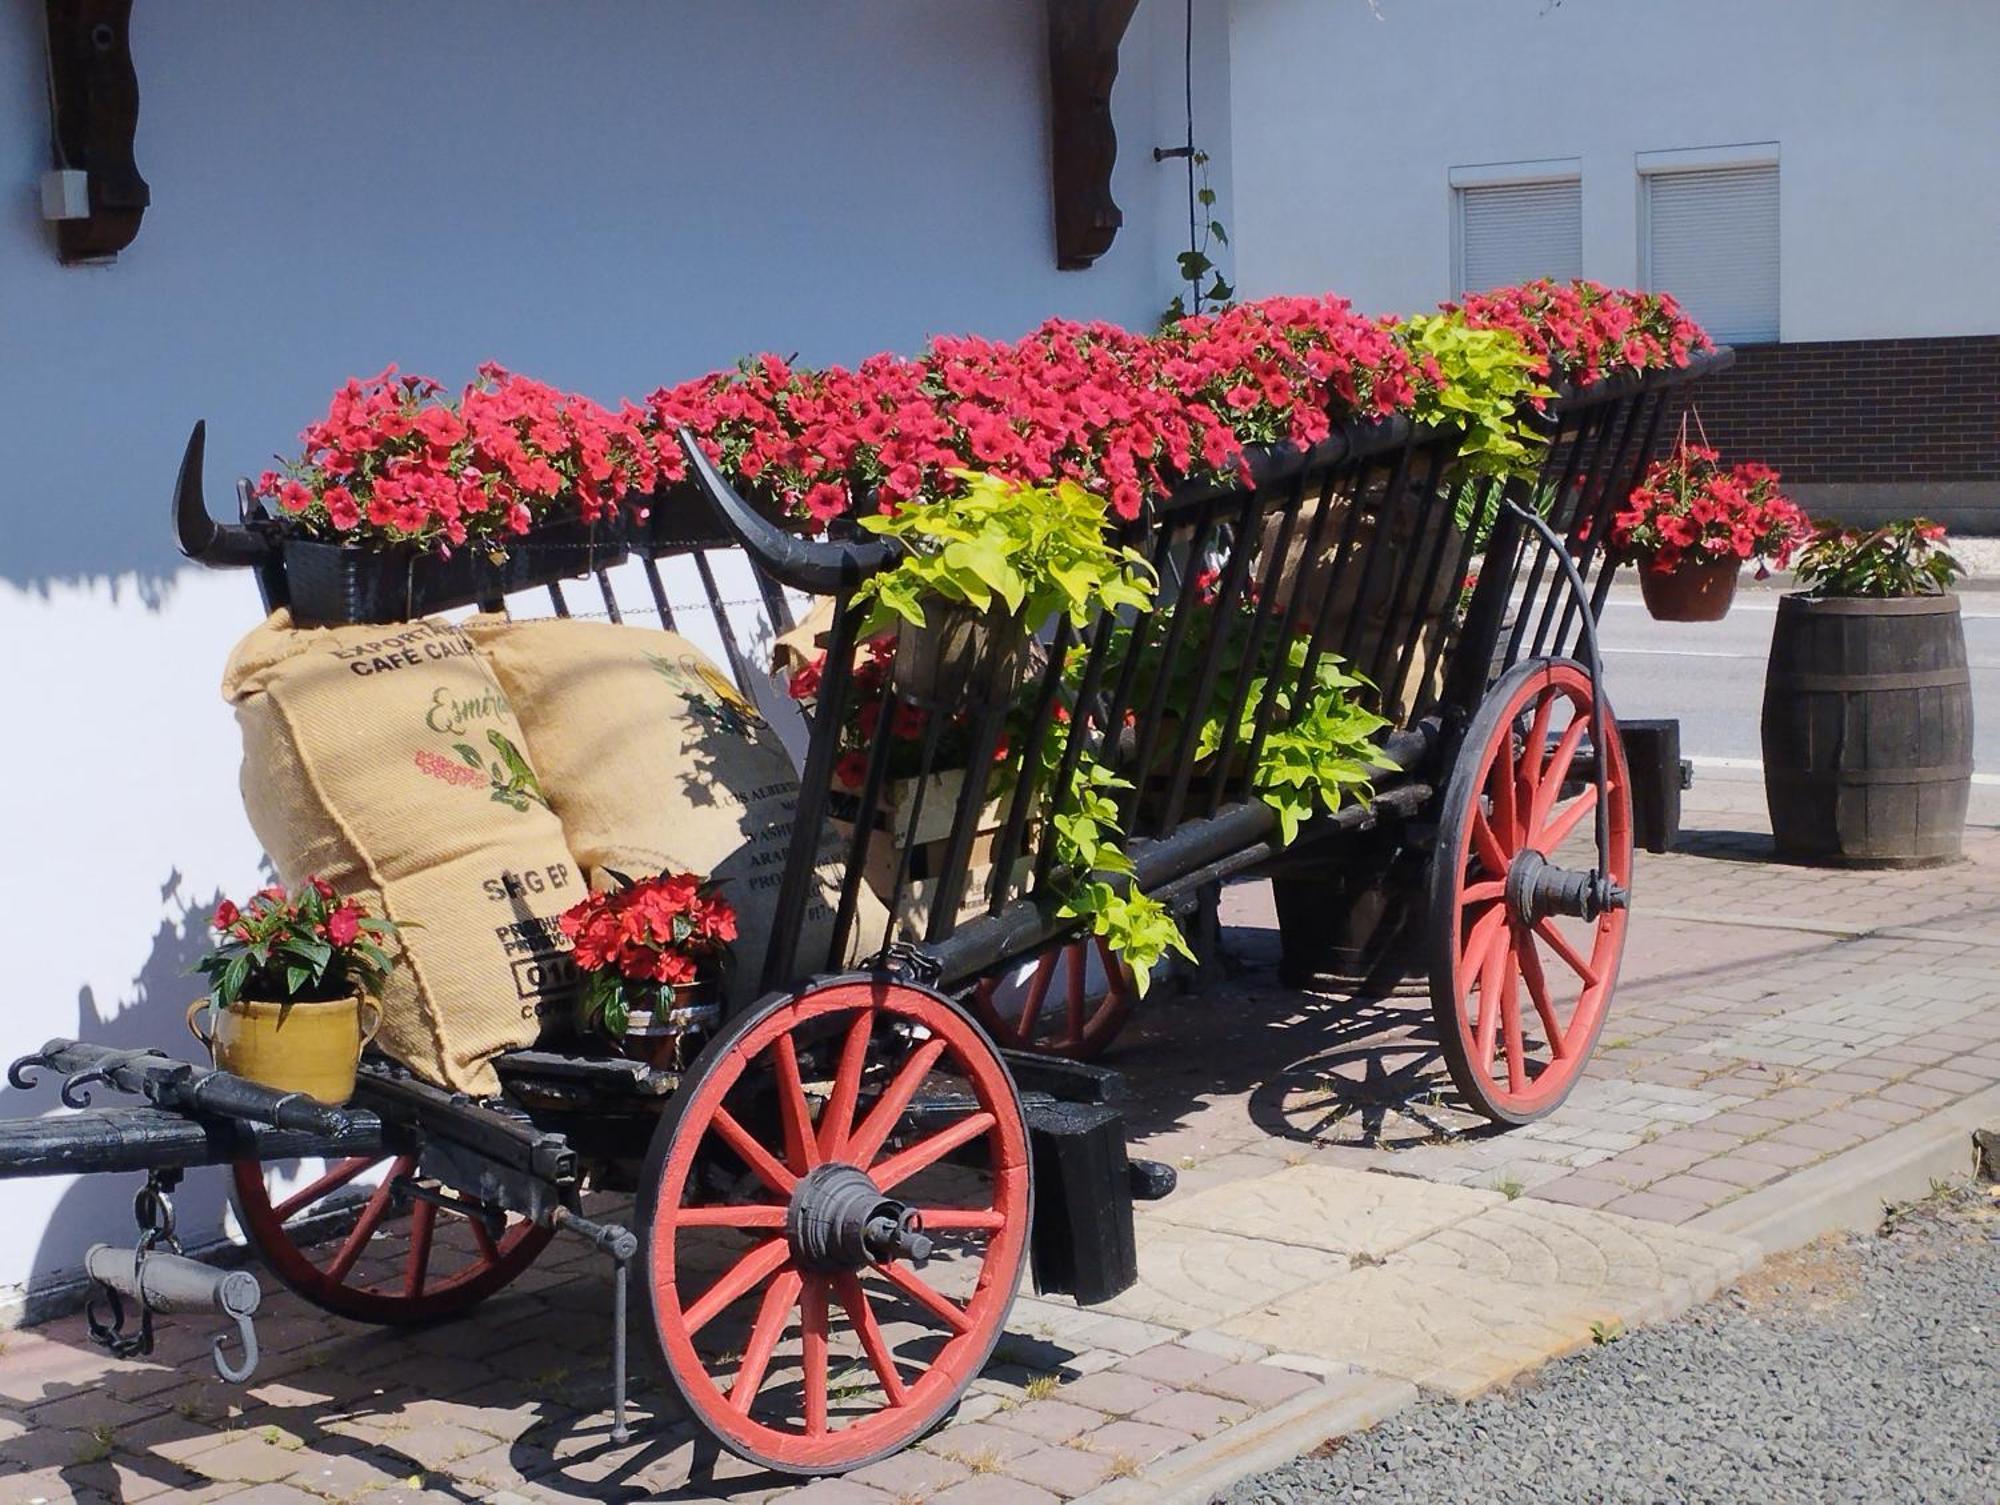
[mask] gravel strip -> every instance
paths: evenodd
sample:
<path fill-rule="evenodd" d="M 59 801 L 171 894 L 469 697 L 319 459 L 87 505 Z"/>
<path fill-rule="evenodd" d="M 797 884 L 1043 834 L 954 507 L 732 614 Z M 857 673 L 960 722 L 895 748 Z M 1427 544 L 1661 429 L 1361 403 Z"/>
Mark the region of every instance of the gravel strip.
<path fill-rule="evenodd" d="M 1837 1235 L 1771 1261 L 1714 1301 L 1664 1326 L 1636 1332 L 1554 1364 L 1515 1388 L 1465 1405 L 1427 1400 L 1369 1432 L 1338 1440 L 1282 1468 L 1244 1481 L 1221 1498 L 1236 1505 L 1336 1500 L 1481 1505 L 1513 1500 L 1556 1502 L 1907 1502 L 1992 1504 L 2000 1499 L 2000 1203 L 1993 1189 L 1958 1188 L 1895 1215 L 1877 1235 Z"/>

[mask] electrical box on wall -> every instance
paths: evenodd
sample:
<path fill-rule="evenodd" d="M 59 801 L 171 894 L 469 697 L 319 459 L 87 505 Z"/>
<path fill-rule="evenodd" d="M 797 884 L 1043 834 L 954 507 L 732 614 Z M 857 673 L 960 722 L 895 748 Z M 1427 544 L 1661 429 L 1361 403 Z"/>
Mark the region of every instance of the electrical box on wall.
<path fill-rule="evenodd" d="M 50 221 L 86 220 L 90 214 L 88 173 L 77 169 L 55 169 L 44 173 L 41 180 L 41 205 L 43 219 Z"/>

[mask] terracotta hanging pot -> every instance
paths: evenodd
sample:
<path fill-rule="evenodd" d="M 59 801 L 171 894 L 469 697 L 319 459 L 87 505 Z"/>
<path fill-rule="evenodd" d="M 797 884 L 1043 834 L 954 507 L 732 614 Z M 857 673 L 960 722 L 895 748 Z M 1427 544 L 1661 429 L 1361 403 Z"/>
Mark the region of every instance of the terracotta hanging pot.
<path fill-rule="evenodd" d="M 1687 555 L 1673 570 L 1660 572 L 1648 561 L 1638 570 L 1643 598 L 1651 616 L 1658 621 L 1705 622 L 1721 620 L 1730 609 L 1736 590 L 1742 562 L 1735 558 L 1717 559 L 1700 555 Z"/>

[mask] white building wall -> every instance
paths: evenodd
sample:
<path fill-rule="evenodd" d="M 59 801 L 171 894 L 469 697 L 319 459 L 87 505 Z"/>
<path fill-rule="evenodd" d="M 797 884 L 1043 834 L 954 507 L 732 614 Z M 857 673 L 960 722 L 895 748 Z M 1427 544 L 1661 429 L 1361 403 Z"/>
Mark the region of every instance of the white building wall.
<path fill-rule="evenodd" d="M 681 1 L 675 5 L 533 0 L 187 0 L 135 7 L 132 42 L 142 97 L 137 155 L 154 197 L 135 244 L 111 266 L 63 269 L 37 213 L 36 180 L 49 163 L 40 3 L 0 6 L 0 636 L 13 719 L 0 741 L 1 953 L 8 960 L 0 1060 L 64 1033 L 122 1045 L 176 1044 L 208 906 L 259 883 L 259 855 L 236 796 L 237 734 L 216 690 L 225 653 L 258 613 L 251 580 L 183 568 L 169 542 L 167 499 L 190 423 L 208 418 L 212 502 L 227 505 L 227 478 L 288 450 L 338 382 L 394 362 L 455 384 L 486 358 L 611 401 L 771 348 L 818 363 L 916 347 L 933 331 L 1014 335 L 1055 314 L 1149 325 L 1173 289 L 1172 255 L 1185 231 L 1181 170 L 1150 155 L 1182 134 L 1180 6 L 1144 5 L 1126 42 L 1114 109 L 1122 139 L 1114 190 L 1127 224 L 1093 270 L 1057 272 L 1051 239 L 1045 10 L 1022 0 Z M 127 1238 L 131 1177 L 0 1183 L 0 1302 L 73 1269 L 89 1240 Z M 1197 104 L 1226 139 L 1228 84 L 1220 0 L 1201 0 Z M 184 1198 L 183 1227 L 196 1237 L 219 1220 L 220 1178 L 210 1172 Z M 0 1114 L 41 1112 L 54 1097 L 0 1088 Z"/>
<path fill-rule="evenodd" d="M 1639 278 L 1637 153 L 1776 140 L 1780 146 L 1781 338 L 1793 341 L 2000 333 L 2000 282 L 1991 273 L 2000 227 L 1991 153 L 2000 137 L 2000 7 L 1983 0 L 1670 0 L 1233 0 L 1229 38 L 1238 266 L 1245 295 L 1338 288 L 1371 312 L 1425 307 L 1451 295 L 1449 168 L 1458 165 L 1581 157 L 1584 275 L 1629 286 Z"/>

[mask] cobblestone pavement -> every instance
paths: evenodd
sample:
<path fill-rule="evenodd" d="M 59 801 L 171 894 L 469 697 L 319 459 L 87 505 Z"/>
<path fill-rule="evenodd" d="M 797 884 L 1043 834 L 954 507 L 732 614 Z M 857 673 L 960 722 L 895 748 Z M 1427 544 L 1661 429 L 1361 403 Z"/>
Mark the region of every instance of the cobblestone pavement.
<path fill-rule="evenodd" d="M 1316 1416 L 1359 1427 L 1428 1391 L 1469 1398 L 1611 1330 L 1653 1322 L 1709 1297 L 1757 1260 L 1755 1245 L 1703 1226 L 1704 1213 L 2000 1082 L 2000 826 L 1969 832 L 1968 863 L 1928 873 L 1832 874 L 1770 863 L 1757 785 L 1703 777 L 1682 851 L 1641 861 L 1625 976 L 1590 1075 L 1560 1113 L 1500 1135 L 1456 1106 L 1416 991 L 1365 1000 L 1298 993 L 1278 985 L 1267 888 L 1246 885 L 1224 900 L 1236 975 L 1197 998 L 1157 989 L 1113 1057 L 1134 1084 L 1134 1150 L 1180 1167 L 1181 1190 L 1139 1211 L 1140 1285 L 1101 1308 L 1023 1297 L 1000 1349 L 953 1423 L 904 1455 L 797 1495 L 818 1505 L 1152 1497 L 1173 1480 Z M 698 1443 L 689 1420 L 642 1383 L 636 1440 L 613 1445 L 606 1408 L 609 1273 L 581 1244 L 560 1239 L 524 1278 L 465 1322 L 411 1334 L 371 1330 L 321 1315 L 266 1280 L 265 1364 L 247 1390 L 213 1381 L 202 1322 L 173 1322 L 152 1362 L 114 1362 L 88 1346 L 76 1318 L 0 1337 L 0 1505 L 37 1500 L 343 1501 L 769 1498 L 789 1485 Z"/>

